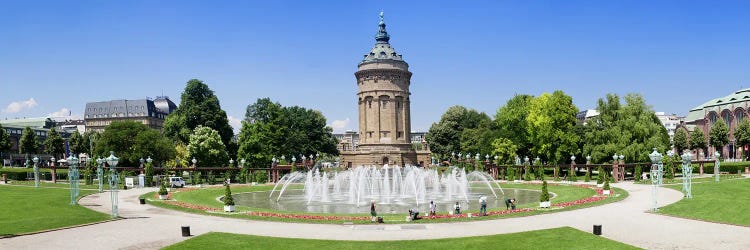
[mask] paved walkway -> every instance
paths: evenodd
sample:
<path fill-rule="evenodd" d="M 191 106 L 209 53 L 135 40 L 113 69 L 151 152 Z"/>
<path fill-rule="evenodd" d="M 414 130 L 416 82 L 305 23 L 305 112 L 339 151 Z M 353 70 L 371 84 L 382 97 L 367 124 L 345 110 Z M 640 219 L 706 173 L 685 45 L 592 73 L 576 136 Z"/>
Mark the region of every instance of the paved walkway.
<path fill-rule="evenodd" d="M 181 237 L 180 226 L 191 225 L 191 234 L 198 235 L 213 231 L 281 237 L 344 240 L 408 240 L 490 235 L 569 226 L 588 232 L 592 232 L 592 224 L 603 224 L 603 236 L 611 239 L 647 249 L 750 249 L 750 228 L 697 221 L 645 213 L 652 205 L 650 186 L 627 183 L 613 184 L 630 192 L 630 196 L 621 202 L 583 209 L 535 216 L 474 222 L 407 225 L 332 225 L 285 223 L 234 219 L 190 214 L 138 204 L 137 196 L 156 189 L 133 189 L 120 192 L 120 214 L 127 219 L 88 226 L 0 240 L 0 249 L 155 249 L 188 239 Z M 109 192 L 83 197 L 81 204 L 95 210 L 110 213 Z M 673 203 L 683 198 L 681 192 L 661 187 L 659 191 L 660 206 Z"/>

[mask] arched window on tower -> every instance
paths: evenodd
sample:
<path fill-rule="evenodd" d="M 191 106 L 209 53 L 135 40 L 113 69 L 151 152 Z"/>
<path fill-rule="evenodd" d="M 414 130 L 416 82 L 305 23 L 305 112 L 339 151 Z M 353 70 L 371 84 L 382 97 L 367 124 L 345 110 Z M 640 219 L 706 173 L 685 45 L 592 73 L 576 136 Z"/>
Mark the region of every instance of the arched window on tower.
<path fill-rule="evenodd" d="M 742 121 L 745 117 L 744 112 L 744 110 L 740 108 L 740 109 L 735 110 L 735 118 L 737 122 L 738 123 Z"/>
<path fill-rule="evenodd" d="M 730 111 L 726 110 L 727 111 L 722 112 L 722 118 L 727 126 L 731 126 L 732 120 L 732 115 Z"/>

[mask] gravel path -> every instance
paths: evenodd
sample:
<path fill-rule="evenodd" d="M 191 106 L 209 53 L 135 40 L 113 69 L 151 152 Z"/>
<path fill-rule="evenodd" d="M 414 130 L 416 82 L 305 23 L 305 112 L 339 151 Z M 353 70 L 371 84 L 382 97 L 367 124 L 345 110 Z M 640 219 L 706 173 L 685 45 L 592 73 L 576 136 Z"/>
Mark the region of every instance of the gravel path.
<path fill-rule="evenodd" d="M 126 219 L 93 225 L 32 235 L 9 238 L 0 240 L 0 249 L 156 249 L 187 239 L 181 236 L 180 226 L 189 225 L 194 236 L 213 231 L 268 236 L 319 239 L 348 240 L 408 240 L 490 235 L 569 226 L 591 233 L 594 224 L 602 224 L 603 237 L 648 249 L 750 249 L 750 228 L 684 219 L 647 213 L 652 204 L 650 186 L 627 183 L 613 184 L 628 191 L 631 195 L 623 201 L 596 207 L 535 216 L 472 222 L 400 225 L 393 224 L 367 225 L 333 225 L 286 223 L 243 220 L 191 214 L 138 204 L 137 196 L 156 189 L 133 189 L 120 192 L 120 215 Z M 84 197 L 79 204 L 101 212 L 110 213 L 109 192 Z M 659 191 L 660 206 L 679 201 L 683 197 L 680 192 L 662 187 Z"/>

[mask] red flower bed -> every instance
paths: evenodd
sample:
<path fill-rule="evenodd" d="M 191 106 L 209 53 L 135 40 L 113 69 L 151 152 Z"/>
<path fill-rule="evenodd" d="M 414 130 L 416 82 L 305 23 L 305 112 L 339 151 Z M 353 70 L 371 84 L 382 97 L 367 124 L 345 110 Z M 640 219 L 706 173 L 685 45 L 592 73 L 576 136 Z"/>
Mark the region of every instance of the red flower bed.
<path fill-rule="evenodd" d="M 606 199 L 606 197 L 604 196 L 595 196 L 583 199 L 574 201 L 553 204 L 553 206 L 560 207 L 562 208 L 571 206 L 584 204 L 594 202 L 600 201 Z"/>
<path fill-rule="evenodd" d="M 283 218 L 300 219 L 313 220 L 368 220 L 371 218 L 368 216 L 340 216 L 318 215 L 291 214 L 286 214 L 267 212 L 247 212 L 246 214 L 254 216 L 268 217 Z"/>
<path fill-rule="evenodd" d="M 206 206 L 199 205 L 188 203 L 176 201 L 164 201 L 165 203 L 185 208 L 200 210 L 205 211 L 219 211 L 222 210 L 218 208 L 214 208 Z"/>

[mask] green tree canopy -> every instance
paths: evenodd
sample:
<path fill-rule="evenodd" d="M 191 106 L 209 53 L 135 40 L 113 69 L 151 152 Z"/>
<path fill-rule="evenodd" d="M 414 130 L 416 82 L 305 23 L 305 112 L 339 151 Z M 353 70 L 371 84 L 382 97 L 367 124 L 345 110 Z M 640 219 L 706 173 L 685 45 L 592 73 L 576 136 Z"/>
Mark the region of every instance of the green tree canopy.
<path fill-rule="evenodd" d="M 284 108 L 281 104 L 272 102 L 269 98 L 262 98 L 247 107 L 246 114 L 239 137 L 238 159 L 247 159 L 249 166 L 258 167 L 269 165 L 273 157 L 285 156 L 291 158 L 291 154 L 301 158 L 298 154 L 308 155 L 321 153 L 334 155 L 338 153 L 336 147 L 337 141 L 332 135 L 332 129 L 326 126 L 326 118 L 318 111 L 295 106 Z"/>
<path fill-rule="evenodd" d="M 56 157 L 62 155 L 65 151 L 64 139 L 61 136 L 55 129 L 56 128 L 51 128 L 47 135 L 47 136 L 44 142 L 45 152 L 52 155 Z"/>
<path fill-rule="evenodd" d="M 187 147 L 189 155 L 197 160 L 197 165 L 201 167 L 222 167 L 228 165 L 229 157 L 225 147 L 218 132 L 212 128 L 199 125 L 190 136 L 190 142 Z"/>
<path fill-rule="evenodd" d="M 492 145 L 493 149 L 492 154 L 497 156 L 496 164 L 513 164 L 515 159 L 517 150 L 517 146 L 509 139 L 505 138 L 498 138 L 493 140 Z"/>
<path fill-rule="evenodd" d="M 735 130 L 734 135 L 737 144 L 743 148 L 748 146 L 749 144 L 750 146 L 750 121 L 749 123 L 747 119 L 742 119 L 741 121 Z M 744 157 L 747 157 L 747 151 L 743 150 L 744 154 L 745 153 Z"/>
<path fill-rule="evenodd" d="M 491 138 L 481 138 L 485 135 L 492 133 L 489 128 L 491 122 L 489 116 L 481 111 L 481 113 L 473 109 L 468 109 L 462 106 L 452 106 L 442 115 L 440 121 L 432 124 L 427 134 L 425 139 L 430 146 L 431 151 L 442 159 L 446 159 L 453 153 L 463 152 L 468 153 L 470 149 L 480 150 L 479 152 L 475 151 L 471 153 L 482 153 L 481 150 L 492 150 L 486 145 L 479 146 L 475 145 L 471 146 L 468 142 L 463 144 L 468 148 L 463 148 L 461 139 L 476 141 L 491 142 Z M 464 131 L 474 129 L 479 130 L 470 131 L 463 135 Z M 485 128 L 477 129 L 481 126 L 485 126 Z"/>
<path fill-rule="evenodd" d="M 529 106 L 534 97 L 530 95 L 515 95 L 514 97 L 507 101 L 506 105 L 499 108 L 495 116 L 494 124 L 496 124 L 498 131 L 498 136 L 509 139 L 516 146 L 517 150 L 516 154 L 525 156 L 530 155 L 531 143 L 526 119 L 529 113 Z"/>
<path fill-rule="evenodd" d="M 527 130 L 530 138 L 533 143 L 531 150 L 533 154 L 553 163 L 562 163 L 572 154 L 578 153 L 577 143 L 579 139 L 575 132 L 574 127 L 577 121 L 576 116 L 578 110 L 572 102 L 572 98 L 563 92 L 558 90 L 551 94 L 544 93 L 531 101 L 527 118 Z"/>
<path fill-rule="evenodd" d="M 699 149 L 704 150 L 705 150 L 706 146 L 706 141 L 705 136 L 701 128 L 700 127 L 696 127 L 690 134 L 690 149 L 695 150 Z M 696 152 L 698 155 L 698 159 L 700 159 L 700 152 Z"/>
<path fill-rule="evenodd" d="M 19 141 L 20 146 L 19 147 L 19 152 L 23 154 L 29 154 L 38 153 L 39 143 L 35 134 L 33 130 L 29 127 L 25 127 L 22 133 L 21 139 Z"/>
<path fill-rule="evenodd" d="M 618 153 L 624 155 L 627 161 L 636 162 L 649 162 L 648 154 L 653 147 L 662 152 L 668 148 L 669 142 L 669 137 L 666 130 L 658 119 L 651 107 L 647 105 L 641 95 L 632 93 L 625 96 L 625 105 L 620 105 L 620 98 L 614 94 L 608 94 L 605 99 L 599 99 L 597 109 L 600 114 L 589 122 L 587 126 L 590 126 L 585 135 L 586 143 L 584 147 L 584 153 L 590 155 L 594 163 L 600 163 L 610 161 L 613 154 Z"/>
<path fill-rule="evenodd" d="M 688 135 L 686 131 L 683 129 L 677 129 L 673 137 L 673 144 L 674 146 L 677 150 L 678 154 L 681 154 L 685 149 L 689 149 L 690 147 L 688 139 Z"/>
<path fill-rule="evenodd" d="M 10 150 L 12 145 L 11 143 L 9 134 L 6 131 L 0 123 L 0 153 L 6 152 Z"/>
<path fill-rule="evenodd" d="M 709 140 L 710 144 L 714 147 L 716 151 L 721 151 L 724 145 L 726 145 L 729 141 L 729 130 L 726 124 L 722 119 L 720 119 L 714 123 L 709 132 Z"/>
<path fill-rule="evenodd" d="M 69 143 L 70 151 L 75 154 L 86 153 L 89 151 L 85 149 L 88 148 L 83 146 L 84 142 L 83 137 L 77 130 L 73 132 L 68 141 L 69 141 Z"/>
<path fill-rule="evenodd" d="M 228 122 L 228 118 L 225 111 L 222 110 L 218 99 L 214 93 L 208 86 L 198 79 L 191 79 L 188 82 L 181 96 L 181 102 L 178 108 L 171 114 L 166 119 L 164 123 L 164 133 L 169 137 L 186 144 L 189 144 L 189 138 L 193 132 L 193 130 L 199 126 L 203 126 L 211 128 L 219 132 L 223 145 L 229 145 L 233 136 L 233 132 L 231 127 Z"/>
<path fill-rule="evenodd" d="M 135 167 L 140 165 L 139 159 L 151 156 L 155 163 L 160 164 L 174 157 L 174 147 L 172 142 L 158 131 L 150 128 L 138 122 L 132 121 L 115 121 L 106 127 L 104 131 L 99 137 L 95 146 L 95 155 L 103 157 L 107 157 L 110 151 L 114 151 L 115 155 L 121 159 L 117 166 Z"/>

